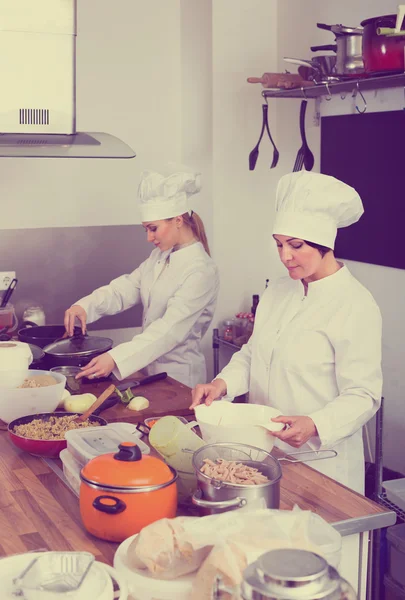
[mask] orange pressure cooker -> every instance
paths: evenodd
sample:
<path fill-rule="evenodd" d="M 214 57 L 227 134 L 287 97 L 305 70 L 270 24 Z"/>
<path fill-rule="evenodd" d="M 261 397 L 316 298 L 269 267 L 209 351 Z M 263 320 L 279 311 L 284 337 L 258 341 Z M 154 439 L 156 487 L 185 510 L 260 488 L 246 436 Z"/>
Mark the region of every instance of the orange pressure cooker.
<path fill-rule="evenodd" d="M 142 454 L 140 448 L 132 442 L 126 442 L 119 445 L 119 452 L 101 455 L 89 461 L 81 470 L 80 507 L 81 515 L 85 528 L 96 537 L 111 541 L 120 542 L 132 535 L 140 532 L 142 528 L 159 519 L 176 517 L 177 504 L 177 472 L 158 458 Z"/>

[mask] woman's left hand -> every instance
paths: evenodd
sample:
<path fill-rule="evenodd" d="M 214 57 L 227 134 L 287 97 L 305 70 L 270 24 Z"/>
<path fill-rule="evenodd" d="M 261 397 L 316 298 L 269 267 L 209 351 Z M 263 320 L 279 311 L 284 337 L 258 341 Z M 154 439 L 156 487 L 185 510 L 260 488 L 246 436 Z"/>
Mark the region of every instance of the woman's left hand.
<path fill-rule="evenodd" d="M 281 416 L 271 419 L 274 422 L 283 423 L 290 426 L 288 428 L 277 432 L 271 432 L 273 436 L 296 448 L 300 448 L 304 444 L 311 438 L 317 435 L 317 429 L 312 419 L 307 416 Z"/>
<path fill-rule="evenodd" d="M 86 366 L 82 368 L 81 372 L 76 376 L 76 379 L 80 379 L 84 377 L 87 377 L 91 379 L 96 378 L 109 376 L 115 367 L 116 365 L 114 360 L 108 353 L 104 353 L 92 359 Z"/>

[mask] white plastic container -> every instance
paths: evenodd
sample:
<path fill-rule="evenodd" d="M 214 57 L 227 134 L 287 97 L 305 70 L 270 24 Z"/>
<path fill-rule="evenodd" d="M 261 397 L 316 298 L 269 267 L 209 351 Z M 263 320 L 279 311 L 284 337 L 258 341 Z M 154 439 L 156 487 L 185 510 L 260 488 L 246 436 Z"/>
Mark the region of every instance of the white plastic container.
<path fill-rule="evenodd" d="M 65 438 L 67 442 L 67 449 L 78 463 L 82 466 L 94 458 L 100 455 L 113 452 L 118 452 L 120 443 L 125 442 L 133 442 L 137 444 L 143 454 L 150 454 L 150 448 L 140 438 L 141 434 L 133 424 L 116 422 L 117 423 L 111 423 L 101 428 L 95 427 L 72 430 L 65 433 Z"/>
<path fill-rule="evenodd" d="M 275 441 L 268 428 L 274 431 L 279 431 L 284 428 L 284 424 L 271 422 L 271 419 L 282 414 L 279 410 L 264 405 L 246 404 L 234 404 L 227 401 L 216 401 L 210 406 L 200 405 L 195 408 L 195 416 L 200 429 L 203 440 L 208 444 L 222 442 L 233 442 L 251 445 L 271 452 Z M 260 425 L 266 425 L 266 428 Z"/>
<path fill-rule="evenodd" d="M 7 342 L 0 342 L 0 388 L 5 390 L 18 388 L 24 381 L 28 374 L 29 366 L 33 359 L 32 353 L 29 345 L 22 342 L 9 341 Z"/>
<path fill-rule="evenodd" d="M 197 425 L 195 421 L 185 424 L 174 416 L 165 416 L 158 420 L 155 425 L 151 428 L 149 435 L 149 442 L 162 456 L 168 464 L 180 472 L 193 473 L 194 471 L 192 464 L 193 451 L 201 448 L 204 444 L 203 440 L 191 429 Z"/>
<path fill-rule="evenodd" d="M 1 390 L 0 397 L 0 419 L 8 423 L 20 417 L 38 413 L 51 412 L 55 411 L 62 397 L 66 383 L 66 378 L 64 375 L 41 370 L 28 370 L 27 378 L 38 375 L 45 375 L 52 376 L 58 383 L 45 387 L 8 389 Z"/>
<path fill-rule="evenodd" d="M 385 488 L 387 497 L 391 502 L 404 511 L 405 511 L 405 478 L 400 478 L 402 479 L 391 480 L 383 482 L 383 487 Z"/>

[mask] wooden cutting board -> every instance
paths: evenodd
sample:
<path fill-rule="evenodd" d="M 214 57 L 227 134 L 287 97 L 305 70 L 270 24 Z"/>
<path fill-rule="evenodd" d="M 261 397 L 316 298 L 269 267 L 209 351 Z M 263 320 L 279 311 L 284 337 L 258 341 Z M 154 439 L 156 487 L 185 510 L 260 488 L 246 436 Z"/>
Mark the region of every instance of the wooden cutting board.
<path fill-rule="evenodd" d="M 121 422 L 138 423 L 146 418 L 166 415 L 187 416 L 191 416 L 195 413 L 188 408 L 191 403 L 191 388 L 169 377 L 148 385 L 133 388 L 133 394 L 146 397 L 150 401 L 150 406 L 146 409 L 142 411 L 134 411 L 130 410 L 120 403 L 109 409 L 102 412 L 100 416 L 104 418 L 109 422 Z M 82 385 L 81 393 L 89 392 L 94 394 L 98 397 L 112 382 L 87 383 Z M 132 376 L 130 380 L 133 381 L 139 377 Z M 125 380 L 119 383 L 125 383 Z M 138 378 L 141 380 L 142 376 Z"/>

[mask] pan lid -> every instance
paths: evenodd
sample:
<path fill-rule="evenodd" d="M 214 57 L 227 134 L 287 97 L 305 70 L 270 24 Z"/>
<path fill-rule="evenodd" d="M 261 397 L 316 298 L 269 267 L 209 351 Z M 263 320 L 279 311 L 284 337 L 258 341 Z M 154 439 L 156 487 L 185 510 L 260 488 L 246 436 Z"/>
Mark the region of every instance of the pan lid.
<path fill-rule="evenodd" d="M 131 441 L 119 443 L 119 452 L 101 455 L 89 461 L 81 471 L 81 477 L 83 481 L 101 487 L 124 488 L 131 490 L 138 488 L 157 488 L 173 482 L 178 476 L 163 461 L 156 457 L 142 454 L 141 450 L 137 444 Z"/>
<path fill-rule="evenodd" d="M 244 598 L 259 597 L 265 599 L 301 600 L 335 598 L 335 594 L 340 588 L 341 580 L 337 572 L 329 566 L 325 559 L 314 553 L 304 550 L 291 548 L 270 551 L 261 556 L 257 561 L 248 566 L 243 575 L 242 594 Z"/>
<path fill-rule="evenodd" d="M 64 339 L 60 339 L 48 345 L 44 349 L 45 353 L 57 357 L 85 357 L 93 354 L 106 352 L 112 348 L 113 342 L 110 338 L 95 336 L 83 335 L 81 332 L 72 337 Z"/>

